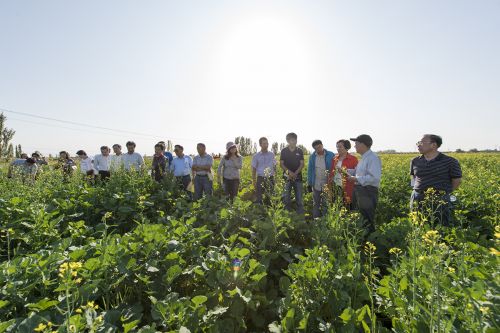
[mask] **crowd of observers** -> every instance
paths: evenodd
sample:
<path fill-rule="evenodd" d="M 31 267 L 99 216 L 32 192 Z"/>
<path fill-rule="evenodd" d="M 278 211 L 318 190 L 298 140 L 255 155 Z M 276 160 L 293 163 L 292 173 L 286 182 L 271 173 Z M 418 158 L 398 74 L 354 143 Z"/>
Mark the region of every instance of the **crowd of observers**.
<path fill-rule="evenodd" d="M 321 140 L 314 140 L 312 144 L 313 152 L 308 161 L 306 182 L 303 175 L 304 163 L 304 152 L 297 145 L 297 135 L 289 132 L 286 136 L 287 146 L 281 150 L 278 161 L 274 153 L 269 150 L 269 143 L 266 137 L 259 138 L 260 151 L 252 156 L 251 165 L 252 181 L 255 192 L 255 204 L 266 204 L 274 193 L 275 184 L 279 165 L 284 183 L 282 197 L 285 208 L 292 211 L 292 193 L 296 212 L 300 215 L 304 215 L 304 182 L 313 199 L 312 218 L 324 216 L 329 202 L 335 200 L 343 205 L 349 210 L 358 210 L 363 218 L 365 228 L 369 233 L 375 230 L 375 215 L 382 172 L 382 164 L 378 155 L 371 149 L 373 141 L 369 135 L 363 134 L 349 140 L 341 139 L 336 142 L 336 153 L 325 148 Z M 212 155 L 207 153 L 205 144 L 201 143 L 197 144 L 197 154 L 194 158 L 184 153 L 184 146 L 174 145 L 174 155 L 166 150 L 165 142 L 161 141 L 154 145 L 154 153 L 150 169 L 151 177 L 158 182 L 169 176 L 174 178 L 191 200 L 198 200 L 205 196 L 212 196 L 214 178 L 222 187 L 231 203 L 238 194 L 243 160 L 234 142 L 228 142 L 225 147 L 226 153 L 221 157 L 217 170 L 213 170 L 214 160 Z M 410 173 L 413 190 L 410 199 L 411 209 L 418 209 L 425 199 L 427 190 L 431 189 L 441 194 L 442 204 L 439 209 L 442 224 L 448 224 L 450 219 L 450 194 L 460 185 L 462 174 L 460 166 L 457 160 L 438 151 L 442 143 L 442 137 L 432 134 L 425 134 L 416 144 L 421 155 L 411 160 Z M 122 152 L 121 144 L 112 145 L 113 154 L 108 146 L 100 146 L 100 153 L 90 158 L 84 150 L 78 150 L 79 172 L 92 183 L 98 179 L 105 182 L 116 171 L 140 171 L 146 168 L 143 156 L 135 151 L 136 145 L 132 140 L 125 144 L 126 152 Z M 11 163 L 8 172 L 8 178 L 18 174 L 24 179 L 34 180 L 47 164 L 47 160 L 37 151 L 29 157 L 25 154 Z M 61 170 L 64 179 L 68 179 L 78 169 L 77 164 L 66 151 L 61 151 L 57 162 L 54 167 Z M 349 153 L 352 141 L 360 159 Z"/>

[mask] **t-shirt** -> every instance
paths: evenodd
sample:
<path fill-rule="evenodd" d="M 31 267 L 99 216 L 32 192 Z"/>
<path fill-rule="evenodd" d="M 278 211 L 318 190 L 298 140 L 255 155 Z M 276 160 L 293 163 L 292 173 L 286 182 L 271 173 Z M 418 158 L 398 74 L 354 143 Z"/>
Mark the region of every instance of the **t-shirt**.
<path fill-rule="evenodd" d="M 440 153 L 433 159 L 427 161 L 423 155 L 416 157 L 411 161 L 410 174 L 415 177 L 414 190 L 419 191 L 424 191 L 431 187 L 439 191 L 444 191 L 449 194 L 452 190 L 451 180 L 453 179 L 462 177 L 462 172 L 458 161 L 454 158 L 441 153 Z"/>
<path fill-rule="evenodd" d="M 293 172 L 297 171 L 299 169 L 301 160 L 302 161 L 304 161 L 304 157 L 303 152 L 300 148 L 294 148 L 296 149 L 292 151 L 288 148 L 290 147 L 285 147 L 285 148 L 281 150 L 280 156 L 280 160 L 284 162 L 285 167 Z M 298 180 L 302 180 L 302 172 L 298 174 L 297 178 Z"/>
<path fill-rule="evenodd" d="M 135 152 L 131 154 L 127 153 L 121 155 L 124 168 L 127 171 L 132 169 L 139 170 L 144 164 L 144 160 L 142 156 L 138 153 Z"/>
<path fill-rule="evenodd" d="M 325 154 L 321 155 L 318 154 L 316 157 L 315 168 L 315 178 L 314 189 L 317 191 L 321 191 L 323 190 L 323 186 L 327 183 L 327 171 L 326 167 Z"/>

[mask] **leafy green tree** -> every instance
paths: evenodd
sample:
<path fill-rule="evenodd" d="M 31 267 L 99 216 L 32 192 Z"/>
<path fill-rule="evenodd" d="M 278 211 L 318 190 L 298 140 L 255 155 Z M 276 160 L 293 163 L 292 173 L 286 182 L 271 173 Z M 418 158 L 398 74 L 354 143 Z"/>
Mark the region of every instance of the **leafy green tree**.
<path fill-rule="evenodd" d="M 15 130 L 5 127 L 6 120 L 7 120 L 6 116 L 2 113 L 0 115 L 0 157 L 9 157 L 9 155 L 13 155 L 13 148 L 10 142 L 15 134 Z"/>

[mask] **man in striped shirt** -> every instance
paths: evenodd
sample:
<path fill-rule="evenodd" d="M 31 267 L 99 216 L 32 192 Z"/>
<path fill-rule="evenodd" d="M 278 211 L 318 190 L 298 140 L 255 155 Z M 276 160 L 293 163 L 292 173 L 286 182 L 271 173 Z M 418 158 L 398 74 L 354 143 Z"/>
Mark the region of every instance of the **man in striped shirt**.
<path fill-rule="evenodd" d="M 462 176 L 462 172 L 458 161 L 454 158 L 446 155 L 438 151 L 442 143 L 442 137 L 432 134 L 425 134 L 417 144 L 419 152 L 423 155 L 414 158 L 411 162 L 410 169 L 410 174 L 412 178 L 413 191 L 411 196 L 410 203 L 411 208 L 424 208 L 426 194 L 429 189 L 435 189 L 438 200 L 444 202 L 436 207 L 432 207 L 434 220 L 440 220 L 443 225 L 448 225 L 450 221 L 450 193 L 459 187 Z"/>

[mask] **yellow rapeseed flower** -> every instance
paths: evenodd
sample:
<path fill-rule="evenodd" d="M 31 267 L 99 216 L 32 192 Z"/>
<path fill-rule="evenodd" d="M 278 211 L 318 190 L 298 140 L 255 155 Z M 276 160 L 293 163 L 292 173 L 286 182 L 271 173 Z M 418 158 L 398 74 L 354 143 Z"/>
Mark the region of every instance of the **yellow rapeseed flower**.
<path fill-rule="evenodd" d="M 451 273 L 455 273 L 455 269 L 452 267 L 448 267 L 448 271 Z"/>
<path fill-rule="evenodd" d="M 81 314 L 82 313 L 82 309 L 79 308 L 75 310 L 76 313 Z"/>
<path fill-rule="evenodd" d="M 499 256 L 500 255 L 500 251 L 496 250 L 498 249 L 493 248 L 489 248 L 490 252 L 490 254 L 492 254 L 496 256 Z"/>
<path fill-rule="evenodd" d="M 399 255 L 403 252 L 402 251 L 400 248 L 394 247 L 390 249 L 389 252 L 390 254 Z"/>
<path fill-rule="evenodd" d="M 373 243 L 369 242 L 366 242 L 365 247 L 365 253 L 368 254 L 373 254 L 375 252 L 376 248 L 376 247 Z"/>
<path fill-rule="evenodd" d="M 47 327 L 48 326 L 42 323 L 41 323 L 37 326 L 38 327 L 34 329 L 34 331 L 39 332 L 40 332 L 44 331 Z"/>
<path fill-rule="evenodd" d="M 422 238 L 425 243 L 430 244 L 435 244 L 439 237 L 439 234 L 437 230 L 429 230 Z"/>

